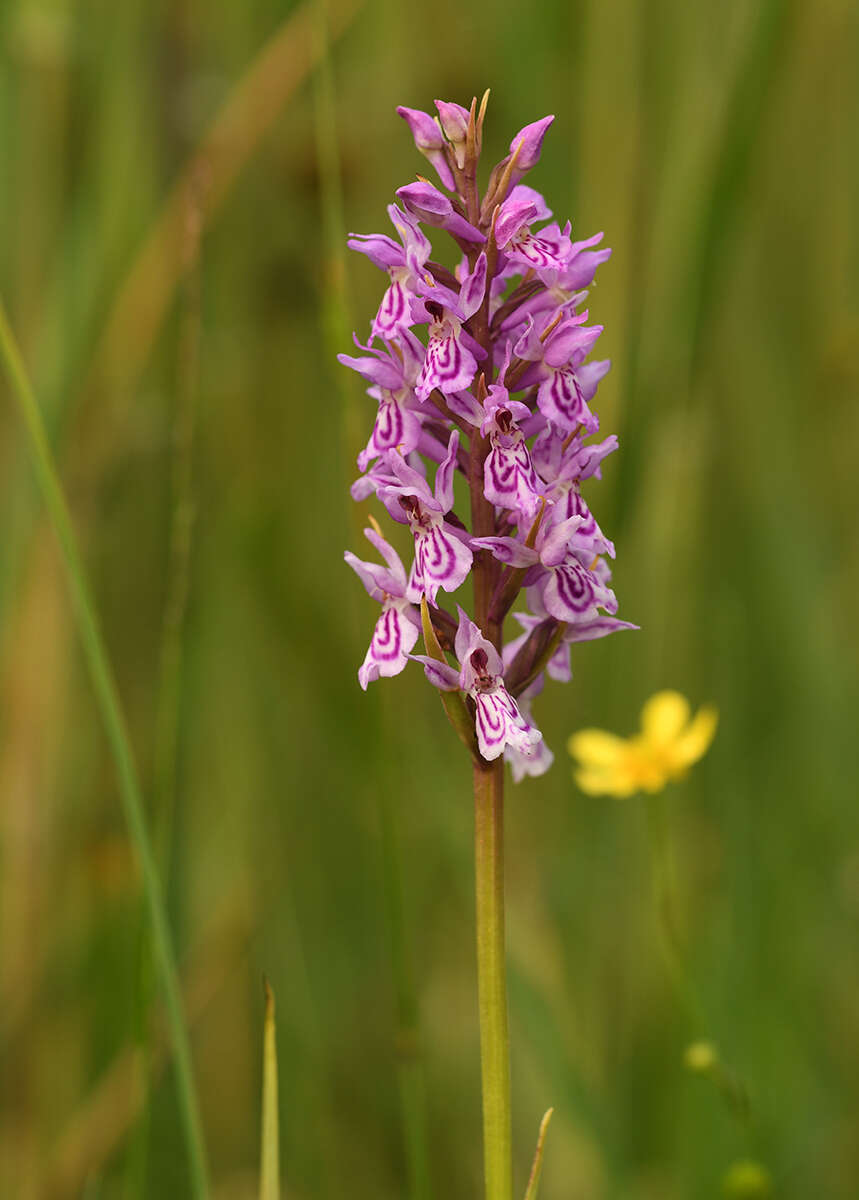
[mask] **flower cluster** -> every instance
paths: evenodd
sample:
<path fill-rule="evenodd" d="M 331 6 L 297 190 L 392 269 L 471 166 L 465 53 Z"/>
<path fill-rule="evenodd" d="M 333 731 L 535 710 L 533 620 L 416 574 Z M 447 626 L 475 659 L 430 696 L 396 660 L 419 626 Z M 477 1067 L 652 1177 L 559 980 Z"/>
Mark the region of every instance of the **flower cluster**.
<path fill-rule="evenodd" d="M 438 116 L 400 107 L 418 149 L 434 166 L 441 188 L 424 178 L 399 189 L 388 211 L 394 234 L 350 235 L 348 246 L 368 257 L 389 279 L 365 345 L 355 338 L 358 355 L 338 358 L 364 378 L 378 409 L 371 436 L 357 460 L 361 476 L 351 488 L 356 501 L 374 494 L 394 521 L 409 527 L 415 552 L 409 571 L 376 525 L 364 533 L 385 564 L 344 556 L 382 609 L 358 677 L 361 684 L 402 671 L 411 658 L 421 663 L 431 684 L 461 697 L 473 750 L 487 761 L 507 757 L 516 779 L 544 772 L 553 759 L 531 717 L 530 704 L 546 677 L 570 679 L 570 644 L 635 627 L 619 619 L 606 558 L 614 558 L 614 545 L 602 533 L 581 491 L 586 480 L 601 477 L 601 461 L 618 446 L 616 436 L 590 441 L 599 428 L 592 401 L 610 362 L 588 359 L 603 329 L 587 322 L 586 290 L 611 251 L 600 247 L 602 233 L 578 242 L 555 221 L 541 194 L 520 181 L 538 162 L 551 115 L 526 127 L 513 138 L 508 155 L 492 169 L 482 197 L 476 182 L 487 96 L 479 107 L 437 101 Z M 460 606 L 456 620 L 439 598 L 458 591 L 470 576 L 474 586 L 474 621 Z M 444 266 L 426 231 L 445 233 L 455 253 Z M 516 635 L 504 642 L 507 615 L 517 622 Z M 427 655 L 412 654 L 423 627 Z M 521 592 L 529 611 L 511 612 Z M 458 491 L 465 501 L 469 512 L 456 511 Z"/>

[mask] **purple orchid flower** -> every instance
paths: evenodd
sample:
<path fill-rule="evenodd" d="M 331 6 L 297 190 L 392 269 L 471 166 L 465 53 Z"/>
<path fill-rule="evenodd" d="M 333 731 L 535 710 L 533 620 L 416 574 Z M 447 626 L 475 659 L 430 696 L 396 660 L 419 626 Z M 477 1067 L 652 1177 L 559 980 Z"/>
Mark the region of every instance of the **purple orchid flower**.
<path fill-rule="evenodd" d="M 586 529 L 586 519 L 578 514 L 567 518 L 558 506 L 552 506 L 540 526 L 532 547 L 518 537 L 494 536 L 472 539 L 472 548 L 488 549 L 500 561 L 515 568 L 530 568 L 524 582 L 529 588 L 529 603 L 536 603 L 561 622 L 575 622 L 597 614 L 597 606 L 611 613 L 617 612 L 617 601 L 613 593 L 593 570 L 598 553 L 592 538 Z"/>
<path fill-rule="evenodd" d="M 470 386 L 477 372 L 478 358 L 485 358 L 485 351 L 462 329 L 462 322 L 473 316 L 483 302 L 486 284 L 487 262 L 485 253 L 481 253 L 478 257 L 473 271 L 464 279 L 458 297 L 448 289 L 437 287 L 432 290 L 432 298 L 424 301 L 423 306 L 430 319 L 428 343 L 423 367 L 416 384 L 416 395 L 423 401 L 436 387 L 444 394 L 465 390 Z"/>
<path fill-rule="evenodd" d="M 535 440 L 532 452 L 533 461 L 544 478 L 554 480 L 546 489 L 547 497 L 565 517 L 582 516 L 583 522 L 579 529 L 581 536 L 590 539 L 595 554 L 606 554 L 615 558 L 614 544 L 604 536 L 581 493 L 581 481 L 599 472 L 602 458 L 617 448 L 617 438 L 614 434 L 595 445 L 585 445 L 579 435 L 570 440 L 548 425 Z"/>
<path fill-rule="evenodd" d="M 390 339 L 402 330 L 408 330 L 411 324 L 410 297 L 418 294 L 423 275 L 423 268 L 431 252 L 431 244 L 413 218 L 395 205 L 389 205 L 388 212 L 391 220 L 400 237 L 402 246 L 386 235 L 368 235 L 350 234 L 346 246 L 364 254 L 379 267 L 388 272 L 391 282 L 384 294 L 372 326 L 372 335 Z"/>
<path fill-rule="evenodd" d="M 511 400 L 504 386 L 492 385 L 484 403 L 485 415 L 480 432 L 489 438 L 491 448 L 484 462 L 484 495 L 495 504 L 523 513 L 527 520 L 531 521 L 539 507 L 544 490 L 537 476 L 523 432 L 517 423 L 530 418 L 531 412 L 525 404 Z"/>
<path fill-rule="evenodd" d="M 424 349 L 411 330 L 403 330 L 395 341 L 387 342 L 383 348 L 362 345 L 356 340 L 356 345 L 368 353 L 364 356 L 337 355 L 339 361 L 355 370 L 371 383 L 368 394 L 378 401 L 377 416 L 369 442 L 358 458 L 359 469 L 366 470 L 371 461 L 391 449 L 398 449 L 405 455 L 417 448 L 420 442 L 422 429 L 420 413 L 416 411 L 415 385 L 423 365 Z"/>
<path fill-rule="evenodd" d="M 455 640 L 455 653 L 460 665 L 459 670 L 428 656 L 412 656 L 423 664 L 427 678 L 435 686 L 444 691 L 463 690 L 475 703 L 475 730 L 481 755 L 489 762 L 497 758 L 510 746 L 524 756 L 534 754 L 543 737 L 540 731 L 523 716 L 516 702 L 504 687 L 502 659 L 495 647 L 482 634 L 460 606 L 458 627 Z"/>
<path fill-rule="evenodd" d="M 419 635 L 420 621 L 414 602 L 416 598 L 410 590 L 403 564 L 393 547 L 381 536 L 371 529 L 364 529 L 364 536 L 375 546 L 387 563 L 387 567 L 361 560 L 347 550 L 344 555 L 345 560 L 358 575 L 370 596 L 382 605 L 382 611 L 376 623 L 369 648 L 358 674 L 360 686 L 366 690 L 370 682 L 382 676 L 390 677 L 399 674 L 404 668 Z"/>
<path fill-rule="evenodd" d="M 437 469 L 434 492 L 430 490 L 427 480 L 395 451 L 389 452 L 387 464 L 396 482 L 379 486 L 377 495 L 395 521 L 409 524 L 415 543 L 415 558 L 409 582 L 413 594 L 426 594 L 428 601 L 435 605 L 438 590 L 455 591 L 468 575 L 474 558 L 466 536 L 443 518 L 453 507 L 453 478 L 460 436 L 455 430 L 450 436 L 447 454 Z"/>
<path fill-rule="evenodd" d="M 611 258 L 611 248 L 598 250 L 590 249 L 602 240 L 604 234 L 598 233 L 591 238 L 573 243 L 565 266 L 560 271 L 545 267 L 540 273 L 540 280 L 546 285 L 541 289 L 536 289 L 505 315 L 498 327 L 502 336 L 512 337 L 514 341 L 525 332 L 528 316 L 536 325 L 547 316 L 550 320 L 560 307 L 573 313 L 587 297 L 587 289 L 593 281 L 597 266 Z M 493 282 L 493 315 L 503 302 L 503 294 L 507 283 L 521 268 L 508 259 Z M 541 236 L 548 231 L 542 230 Z"/>
<path fill-rule="evenodd" d="M 569 222 L 562 232 L 556 222 L 545 227 L 537 234 L 531 233 L 530 226 L 536 221 L 548 218 L 551 214 L 541 196 L 528 187 L 519 184 L 500 206 L 495 225 L 495 242 L 510 263 L 524 270 L 534 270 L 541 279 L 544 272 L 560 273 L 566 269 L 572 256 L 572 244 L 569 237 L 570 227 Z"/>
<path fill-rule="evenodd" d="M 586 623 L 597 619 L 599 607 L 612 616 L 617 612 L 618 604 L 614 593 L 608 585 L 612 573 L 603 558 L 596 558 L 588 563 L 588 555 L 569 548 L 561 561 L 538 574 L 535 579 L 526 577 L 528 603 L 536 613 L 543 609 L 558 620 L 570 624 Z"/>
<path fill-rule="evenodd" d="M 550 333 L 537 336 L 533 322 L 529 319 L 526 330 L 514 347 L 514 352 L 522 359 L 535 361 L 539 365 L 524 375 L 521 382 L 526 386 L 538 381 L 537 405 L 546 420 L 568 433 L 582 425 L 590 434 L 598 430 L 599 422 L 588 406 L 588 401 L 594 396 L 601 373 L 584 369 L 584 360 L 602 331 L 602 326 L 584 326 L 589 314 L 586 310 L 566 317 Z"/>
<path fill-rule="evenodd" d="M 584 288 L 588 288 L 593 281 L 597 268 L 611 257 L 612 251 L 609 247 L 598 250 L 591 249 L 603 239 L 603 233 L 599 232 L 590 238 L 572 243 L 570 252 L 566 265 L 553 283 L 554 287 L 567 295 L 567 299 Z"/>

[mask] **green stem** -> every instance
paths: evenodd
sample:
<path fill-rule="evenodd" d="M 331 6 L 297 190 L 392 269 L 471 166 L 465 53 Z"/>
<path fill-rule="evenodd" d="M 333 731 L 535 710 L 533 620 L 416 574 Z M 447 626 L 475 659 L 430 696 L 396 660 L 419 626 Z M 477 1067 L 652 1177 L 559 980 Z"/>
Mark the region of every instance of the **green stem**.
<path fill-rule="evenodd" d="M 202 223 L 203 179 L 196 179 L 188 191 L 182 252 L 185 268 L 170 466 L 171 515 L 167 583 L 160 655 L 160 677 L 156 707 L 152 804 L 152 834 L 163 890 L 169 896 L 174 820 L 177 792 L 177 773 L 183 676 L 183 635 L 190 588 L 191 549 L 195 513 L 193 479 L 193 455 L 201 332 L 201 276 L 199 258 Z M 151 933 L 143 911 L 140 954 L 137 1039 L 141 1049 L 141 1084 L 144 1101 L 129 1156 L 130 1195 L 142 1199 L 147 1193 L 147 1168 L 152 1108 L 151 1079 L 151 1026 L 149 1015 L 157 983 L 153 961 Z"/>
<path fill-rule="evenodd" d="M 675 903 L 676 891 L 675 872 L 666 802 L 664 795 L 647 795 L 645 800 L 652 867 L 656 918 L 666 970 L 696 1035 L 712 1043 L 707 1017 L 695 986 L 684 964 L 684 957 L 677 927 Z M 751 1113 L 748 1094 L 743 1081 L 717 1059 L 709 1072 L 728 1108 L 749 1133 L 751 1129 Z"/>
<path fill-rule="evenodd" d="M 474 764 L 476 919 L 479 1015 L 482 1081 L 485 1189 L 486 1200 L 512 1200 L 512 1158 L 509 1049 L 505 965 L 503 818 L 503 759 L 490 764 Z"/>
<path fill-rule="evenodd" d="M 645 802 L 651 855 L 656 921 L 660 937 L 660 944 L 667 972 L 680 1002 L 698 1036 L 703 1035 L 707 1028 L 707 1022 L 693 985 L 685 969 L 676 922 L 674 868 L 664 795 L 648 795 Z"/>
<path fill-rule="evenodd" d="M 209 1192 L 205 1150 L 191 1064 L 190 1049 L 183 1015 L 175 956 L 152 846 L 146 824 L 140 786 L 116 686 L 98 622 L 95 606 L 76 541 L 69 511 L 48 442 L 43 419 L 3 305 L 0 300 L 0 353 L 27 431 L 34 467 L 42 494 L 61 549 L 82 646 L 118 776 L 119 789 L 131 838 L 137 850 L 174 1051 L 180 1108 L 189 1160 L 193 1196 L 203 1200 Z"/>

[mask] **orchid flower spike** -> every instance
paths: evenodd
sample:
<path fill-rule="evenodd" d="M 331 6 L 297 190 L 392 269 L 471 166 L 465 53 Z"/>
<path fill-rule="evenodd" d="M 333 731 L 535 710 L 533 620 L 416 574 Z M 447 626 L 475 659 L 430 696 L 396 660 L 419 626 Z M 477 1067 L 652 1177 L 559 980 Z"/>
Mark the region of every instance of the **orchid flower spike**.
<path fill-rule="evenodd" d="M 398 107 L 418 150 L 435 170 L 437 184 L 421 176 L 399 188 L 388 210 L 390 233 L 349 235 L 348 245 L 382 273 L 381 297 L 365 343 L 356 336 L 357 353 L 338 356 L 367 383 L 369 432 L 351 495 L 360 502 L 374 497 L 401 532 L 389 542 L 376 525 L 364 532 L 383 563 L 345 556 L 377 607 L 368 650 L 358 672 L 360 686 L 399 674 L 416 660 L 445 698 L 445 709 L 459 735 L 480 763 L 508 761 L 514 780 L 545 773 L 553 760 L 532 713 L 571 672 L 571 651 L 581 643 L 637 627 L 619 617 L 608 564 L 616 550 L 593 515 L 591 489 L 618 440 L 612 434 L 590 442 L 600 426 L 594 398 L 610 363 L 590 356 L 603 328 L 590 320 L 583 293 L 610 254 L 599 233 L 574 242 L 570 223 L 556 222 L 544 197 L 523 179 L 538 165 L 553 117 L 535 119 L 512 137 L 509 154 L 491 170 L 483 196 L 477 184 L 487 95 L 479 106 L 436 99 L 434 110 Z M 706 719 L 659 742 L 649 724 L 650 782 L 682 769 L 707 738 Z M 620 749 L 614 774 L 600 775 L 592 760 L 583 767 L 585 784 L 620 786 Z M 414 654 L 422 631 L 426 654 Z M 578 748 L 597 744 L 582 734 Z"/>

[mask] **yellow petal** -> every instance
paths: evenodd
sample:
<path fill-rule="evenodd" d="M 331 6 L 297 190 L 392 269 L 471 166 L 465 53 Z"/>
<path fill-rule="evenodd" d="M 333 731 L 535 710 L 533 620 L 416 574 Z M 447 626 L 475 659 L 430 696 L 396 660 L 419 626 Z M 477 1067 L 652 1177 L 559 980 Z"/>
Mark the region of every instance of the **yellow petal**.
<path fill-rule="evenodd" d="M 672 763 L 676 769 L 684 769 L 702 758 L 713 741 L 718 723 L 718 713 L 714 706 L 703 706 L 688 727 L 675 743 L 672 749 Z"/>
<path fill-rule="evenodd" d="M 635 783 L 630 773 L 624 770 L 603 770 L 596 768 L 587 768 L 580 770 L 574 770 L 574 780 L 581 791 L 588 795 L 608 795 L 625 798 L 633 794 L 636 789 Z"/>
<path fill-rule="evenodd" d="M 585 767 L 610 768 L 618 763 L 626 751 L 627 743 L 624 739 L 605 731 L 596 729 L 584 729 L 572 735 L 567 741 L 568 752 Z"/>
<path fill-rule="evenodd" d="M 573 771 L 573 777 L 579 790 L 588 795 L 605 795 L 612 794 L 610 774 L 602 771 L 585 769 Z"/>
<path fill-rule="evenodd" d="M 680 693 L 672 690 L 664 690 L 653 695 L 645 704 L 642 710 L 641 727 L 645 741 L 655 746 L 667 746 L 674 742 L 681 734 L 690 716 L 689 702 Z"/>

